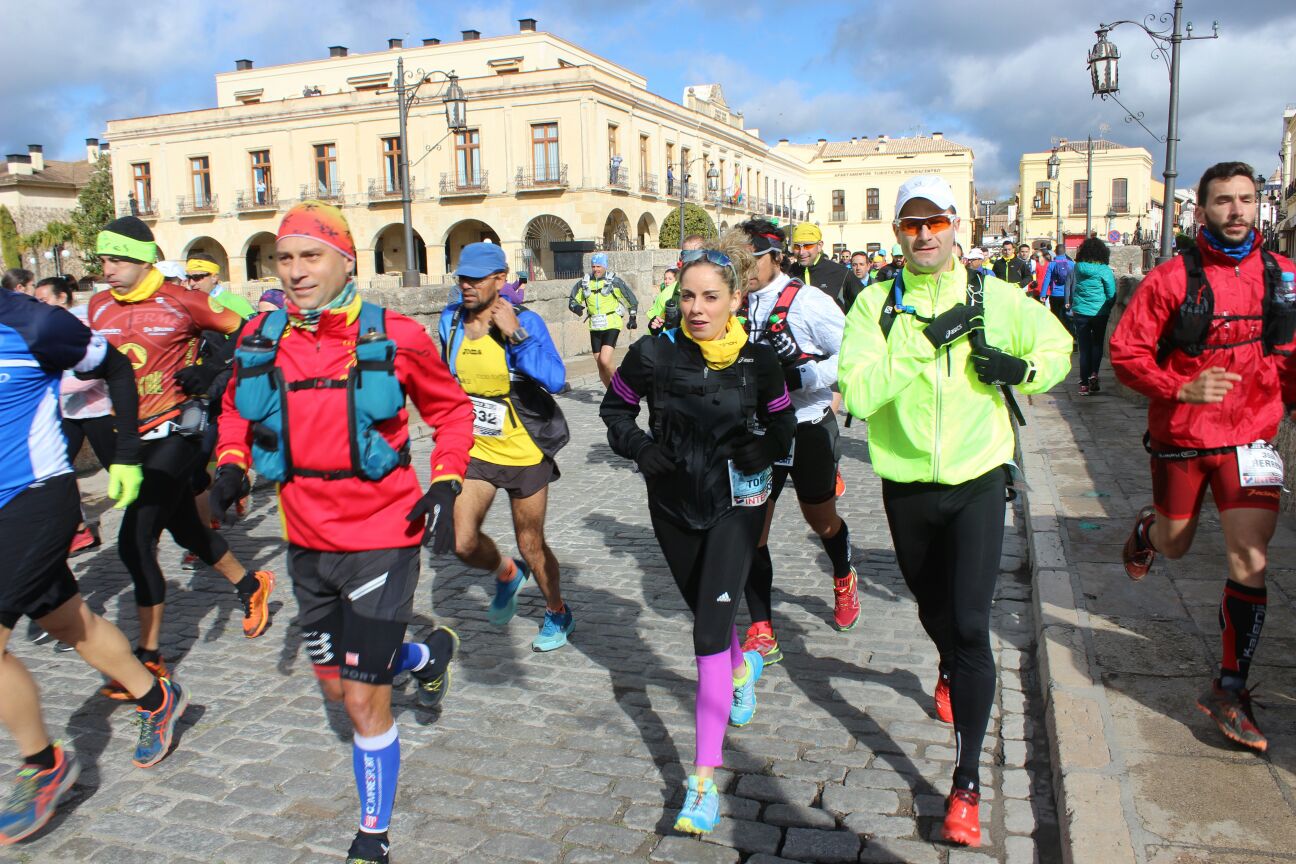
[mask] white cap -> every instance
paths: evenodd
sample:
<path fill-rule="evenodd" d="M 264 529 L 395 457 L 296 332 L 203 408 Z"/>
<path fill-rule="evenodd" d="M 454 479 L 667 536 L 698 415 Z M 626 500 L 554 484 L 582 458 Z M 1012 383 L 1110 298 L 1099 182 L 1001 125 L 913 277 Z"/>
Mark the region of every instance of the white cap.
<path fill-rule="evenodd" d="M 177 279 L 183 282 L 187 276 L 185 262 L 169 260 L 155 262 L 155 267 L 165 278 L 172 279 Z"/>
<path fill-rule="evenodd" d="M 898 192 L 895 211 L 897 218 L 905 205 L 911 200 L 918 198 L 929 200 L 942 210 L 955 209 L 955 196 L 949 184 L 943 177 L 928 174 L 912 177 L 901 186 Z"/>
<path fill-rule="evenodd" d="M 984 260 L 987 256 L 987 252 L 980 247 L 973 247 L 969 252 L 967 256 L 968 259 L 980 259 Z"/>

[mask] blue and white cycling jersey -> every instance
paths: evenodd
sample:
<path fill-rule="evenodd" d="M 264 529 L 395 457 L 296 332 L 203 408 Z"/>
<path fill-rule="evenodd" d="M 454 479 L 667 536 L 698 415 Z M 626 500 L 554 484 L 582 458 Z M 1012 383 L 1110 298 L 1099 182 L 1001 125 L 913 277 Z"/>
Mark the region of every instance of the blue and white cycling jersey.
<path fill-rule="evenodd" d="M 64 309 L 40 303 L 30 296 L 11 291 L 0 291 L 0 508 L 35 483 L 73 471 L 67 456 L 59 409 L 60 381 L 64 370 L 86 372 L 100 367 L 107 355 L 108 343 Z"/>

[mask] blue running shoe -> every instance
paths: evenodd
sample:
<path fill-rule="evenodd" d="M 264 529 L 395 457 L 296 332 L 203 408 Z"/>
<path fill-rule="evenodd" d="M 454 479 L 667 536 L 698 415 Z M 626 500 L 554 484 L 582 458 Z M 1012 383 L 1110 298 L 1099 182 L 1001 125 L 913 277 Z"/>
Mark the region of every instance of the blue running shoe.
<path fill-rule="evenodd" d="M 755 650 L 743 652 L 747 668 L 747 680 L 741 685 L 735 685 L 733 691 L 733 700 L 730 713 L 730 724 L 737 727 L 745 726 L 752 721 L 756 708 L 755 685 L 763 673 L 764 657 Z"/>
<path fill-rule="evenodd" d="M 515 573 L 514 578 L 506 582 L 496 580 L 495 594 L 489 606 L 487 618 L 490 624 L 499 627 L 506 625 L 516 613 L 517 605 L 517 595 L 523 584 L 530 576 L 530 571 L 523 560 L 514 557 Z"/>
<path fill-rule="evenodd" d="M 74 754 L 65 750 L 60 742 L 53 744 L 55 752 L 55 766 L 45 771 L 34 767 L 25 767 L 18 772 L 16 783 L 7 801 L 0 811 L 0 845 L 13 844 L 39 831 L 53 816 L 60 801 L 70 789 L 79 775 L 80 768 Z"/>
<path fill-rule="evenodd" d="M 150 767 L 165 759 L 173 743 L 175 726 L 188 705 L 188 694 L 177 684 L 166 678 L 159 678 L 159 683 L 164 689 L 164 702 L 157 711 L 152 712 L 136 707 L 136 722 L 140 728 L 139 737 L 133 760 L 135 765 L 142 768 Z"/>
<path fill-rule="evenodd" d="M 539 652 L 548 652 L 566 645 L 568 641 L 567 637 L 574 630 L 574 620 L 569 604 L 565 604 L 563 612 L 555 613 L 546 609 L 545 617 L 538 634 L 533 641 L 533 650 Z"/>
<path fill-rule="evenodd" d="M 700 835 L 709 833 L 714 830 L 720 818 L 718 790 L 711 779 L 700 780 L 696 775 L 689 775 L 687 783 L 687 790 L 684 805 L 680 812 L 674 825 L 675 830 L 684 833 Z"/>

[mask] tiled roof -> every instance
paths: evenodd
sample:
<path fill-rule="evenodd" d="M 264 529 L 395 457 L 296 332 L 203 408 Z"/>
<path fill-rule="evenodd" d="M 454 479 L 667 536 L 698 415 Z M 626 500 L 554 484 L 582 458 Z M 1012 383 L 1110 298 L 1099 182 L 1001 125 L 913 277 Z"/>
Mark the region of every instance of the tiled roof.
<path fill-rule="evenodd" d="M 1103 151 L 1117 149 L 1136 149 L 1125 145 L 1105 139 L 1095 139 L 1092 143 L 1094 151 Z M 1087 153 L 1088 149 L 1088 141 L 1077 140 L 1075 141 L 1069 141 L 1058 148 L 1061 150 L 1078 153 Z"/>
<path fill-rule="evenodd" d="M 69 185 L 79 189 L 87 184 L 94 167 L 87 161 L 69 162 L 47 159 L 43 170 L 29 175 L 0 173 L 0 185 L 15 185 L 25 183 L 44 185 L 54 184 L 61 185 Z M 0 171 L 5 170 L 0 165 Z"/>
<path fill-rule="evenodd" d="M 921 136 L 911 137 L 889 138 L 885 140 L 885 155 L 901 155 L 969 150 L 968 146 L 946 139 Z M 861 138 L 854 141 L 844 141 L 826 142 L 819 147 L 815 158 L 833 158 L 874 155 L 880 153 L 879 145 L 884 142 L 880 139 Z"/>

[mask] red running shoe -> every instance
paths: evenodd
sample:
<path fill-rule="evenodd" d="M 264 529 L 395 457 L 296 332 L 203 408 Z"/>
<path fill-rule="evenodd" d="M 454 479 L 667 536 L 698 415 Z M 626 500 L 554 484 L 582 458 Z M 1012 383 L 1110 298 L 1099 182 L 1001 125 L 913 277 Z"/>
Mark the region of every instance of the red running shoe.
<path fill-rule="evenodd" d="M 74 535 L 69 550 L 69 558 L 81 553 L 97 547 L 101 545 L 101 540 L 97 532 L 93 527 L 86 525 Z"/>
<path fill-rule="evenodd" d="M 783 659 L 782 653 L 769 621 L 755 622 L 748 628 L 743 646 L 743 651 L 756 651 L 762 655 L 765 665 L 771 665 L 777 663 Z"/>
<path fill-rule="evenodd" d="M 937 719 L 944 723 L 953 724 L 953 716 L 949 680 L 945 675 L 938 673 L 938 679 L 934 693 L 934 702 Z"/>
<path fill-rule="evenodd" d="M 1261 753 L 1267 751 L 1267 739 L 1257 726 L 1254 715 L 1252 698 L 1249 690 L 1233 690 L 1220 687 L 1220 679 L 1214 679 L 1209 687 L 1199 698 L 1197 702 L 1199 708 L 1215 721 L 1223 735 L 1236 743 Z"/>
<path fill-rule="evenodd" d="M 1134 527 L 1124 546 L 1123 553 L 1123 562 L 1126 573 L 1133 581 L 1138 581 L 1146 576 L 1155 559 L 1156 554 L 1148 539 L 1147 533 L 1155 519 L 1155 509 L 1148 505 L 1140 511 Z"/>
<path fill-rule="evenodd" d="M 843 477 L 839 469 L 836 473 L 835 484 L 835 496 L 839 498 L 845 494 L 846 488 Z"/>
<path fill-rule="evenodd" d="M 834 577 L 834 625 L 838 631 L 848 631 L 854 627 L 860 617 L 860 606 L 857 590 L 857 574 L 853 566 L 847 576 L 839 578 Z"/>
<path fill-rule="evenodd" d="M 977 847 L 981 846 L 981 833 L 979 819 L 979 793 L 964 789 L 953 789 L 947 800 L 947 809 L 943 829 L 943 837 L 946 841 L 962 846 Z"/>

